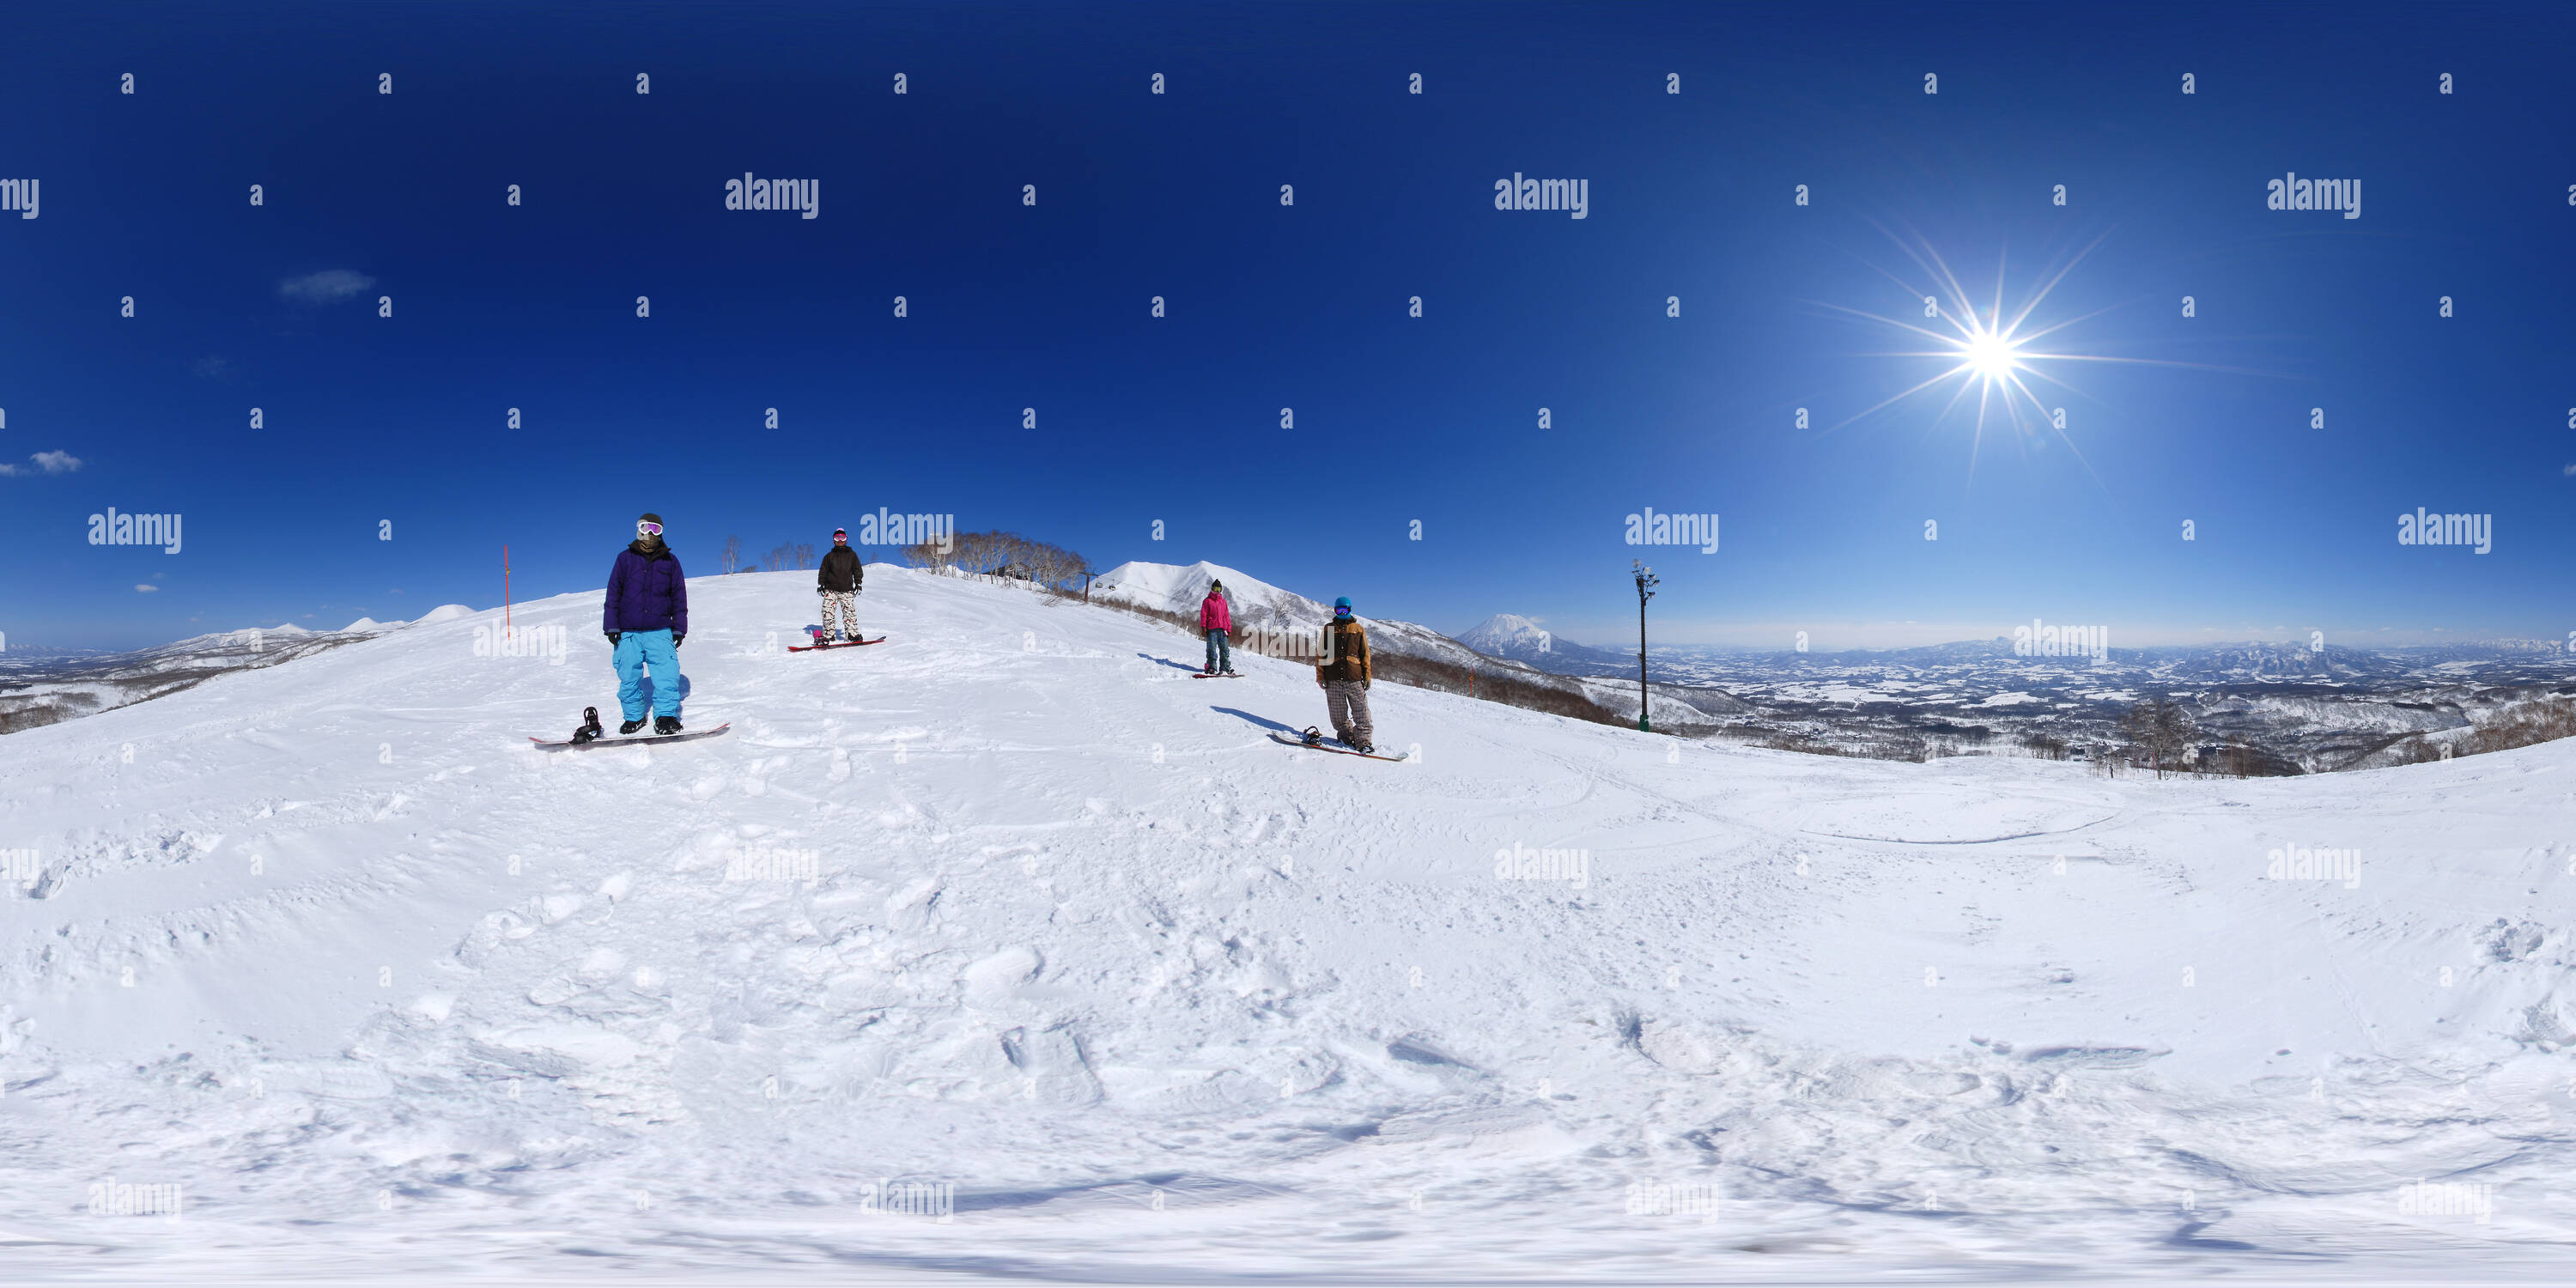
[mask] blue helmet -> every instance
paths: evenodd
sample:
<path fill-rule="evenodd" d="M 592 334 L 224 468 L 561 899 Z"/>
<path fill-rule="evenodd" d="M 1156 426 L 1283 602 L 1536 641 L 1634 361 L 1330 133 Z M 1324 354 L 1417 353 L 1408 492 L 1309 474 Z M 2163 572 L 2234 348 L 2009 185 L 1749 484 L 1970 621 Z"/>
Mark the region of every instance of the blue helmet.
<path fill-rule="evenodd" d="M 1334 614 L 1337 618 L 1352 616 L 1352 602 L 1348 596 L 1337 597 L 1334 603 Z"/>

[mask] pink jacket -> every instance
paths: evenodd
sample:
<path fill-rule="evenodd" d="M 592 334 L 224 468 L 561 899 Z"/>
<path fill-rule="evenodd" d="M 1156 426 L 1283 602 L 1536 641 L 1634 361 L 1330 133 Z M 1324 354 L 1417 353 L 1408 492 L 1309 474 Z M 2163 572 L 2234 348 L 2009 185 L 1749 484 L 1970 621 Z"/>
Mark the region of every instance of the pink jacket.
<path fill-rule="evenodd" d="M 1230 609 L 1225 599 L 1212 592 L 1202 603 L 1200 613 L 1200 623 L 1203 630 L 1223 629 L 1231 630 Z"/>

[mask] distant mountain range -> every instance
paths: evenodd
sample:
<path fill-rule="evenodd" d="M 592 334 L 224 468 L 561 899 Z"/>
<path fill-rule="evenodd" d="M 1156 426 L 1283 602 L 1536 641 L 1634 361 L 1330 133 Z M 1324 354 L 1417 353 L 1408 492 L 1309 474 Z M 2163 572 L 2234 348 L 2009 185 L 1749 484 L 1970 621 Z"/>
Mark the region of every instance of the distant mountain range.
<path fill-rule="evenodd" d="M 407 626 L 362 618 L 340 631 L 316 631 L 290 624 L 210 633 L 140 649 L 113 651 L 78 649 L 14 648 L 0 654 L 0 734 L 35 727 L 166 696 L 227 673 L 276 665 Z M 437 624 L 470 616 L 474 611 L 462 605 L 447 605 L 431 611 L 413 624 Z"/>

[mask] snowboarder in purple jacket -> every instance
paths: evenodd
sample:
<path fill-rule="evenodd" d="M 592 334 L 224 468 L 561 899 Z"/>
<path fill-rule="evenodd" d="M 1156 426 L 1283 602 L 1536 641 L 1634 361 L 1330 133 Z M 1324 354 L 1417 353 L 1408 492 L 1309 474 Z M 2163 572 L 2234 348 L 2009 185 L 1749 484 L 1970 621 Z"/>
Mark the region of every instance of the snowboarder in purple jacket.
<path fill-rule="evenodd" d="M 644 725 L 646 704 L 643 687 L 648 668 L 653 682 L 652 707 L 656 735 L 680 732 L 681 680 L 675 651 L 684 641 L 688 628 L 686 585 L 681 566 L 664 541 L 661 517 L 648 511 L 638 519 L 636 540 L 618 554 L 606 585 L 602 631 L 613 647 L 624 721 L 619 733 L 629 735 Z"/>

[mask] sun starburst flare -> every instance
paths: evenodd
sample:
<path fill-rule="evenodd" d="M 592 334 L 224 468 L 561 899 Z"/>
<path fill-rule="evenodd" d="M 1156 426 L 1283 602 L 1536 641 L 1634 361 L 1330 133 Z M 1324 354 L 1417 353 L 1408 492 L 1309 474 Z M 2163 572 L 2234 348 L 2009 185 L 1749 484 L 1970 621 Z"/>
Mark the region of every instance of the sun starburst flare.
<path fill-rule="evenodd" d="M 2007 312 L 2004 302 L 2005 264 L 1999 255 L 1993 298 L 1982 310 L 1935 250 L 1920 241 L 1911 244 L 1889 233 L 1933 284 L 1928 291 L 1879 268 L 1878 272 L 1922 302 L 1924 325 L 1827 302 L 1820 307 L 1898 328 L 1939 346 L 1876 356 L 1940 359 L 1949 364 L 1934 375 L 1828 428 L 1831 433 L 1911 397 L 1953 382 L 1957 384 L 1936 420 L 1946 420 L 1973 391 L 1977 402 L 1970 457 L 1971 476 L 1991 417 L 2010 423 L 2017 445 L 2052 433 L 2100 485 L 2100 479 L 2066 431 L 2063 414 L 2044 405 L 2034 385 L 2042 382 L 2084 396 L 2083 391 L 2045 369 L 2052 364 L 2082 362 L 2234 370 L 2193 364 L 2034 348 L 2035 342 L 2107 312 L 2107 308 L 2041 325 L 2033 321 L 2054 291 L 2101 242 L 2099 238 L 2042 280 L 2018 306 Z"/>

